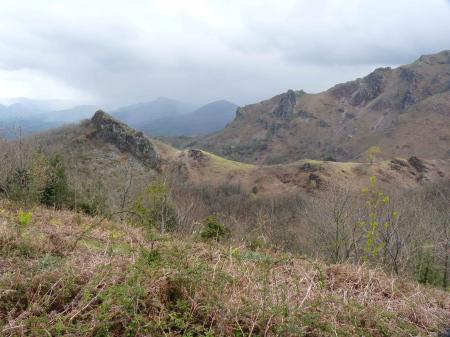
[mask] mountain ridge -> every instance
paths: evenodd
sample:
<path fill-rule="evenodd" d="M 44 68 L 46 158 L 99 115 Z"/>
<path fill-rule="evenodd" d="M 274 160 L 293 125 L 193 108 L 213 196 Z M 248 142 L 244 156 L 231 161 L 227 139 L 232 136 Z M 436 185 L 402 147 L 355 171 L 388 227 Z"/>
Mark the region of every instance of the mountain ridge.
<path fill-rule="evenodd" d="M 190 136 L 206 134 L 215 132 L 225 127 L 227 123 L 231 122 L 235 116 L 235 112 L 238 107 L 236 104 L 226 100 L 217 100 L 204 105 L 187 114 L 173 116 L 157 119 L 141 126 L 140 129 L 153 136 Z"/>
<path fill-rule="evenodd" d="M 373 146 L 381 147 L 381 158 L 388 158 L 396 155 L 405 156 L 415 155 L 430 158 L 450 158 L 448 147 L 450 136 L 450 51 L 446 50 L 436 54 L 422 56 L 411 64 L 394 68 L 379 68 L 362 78 L 336 85 L 325 91 L 315 94 L 290 90 L 266 100 L 237 109 L 236 118 L 224 130 L 196 141 L 192 145 L 208 150 L 231 159 L 259 163 L 270 163 L 287 162 L 304 158 L 318 159 L 333 158 L 344 161 L 349 160 L 363 161 L 368 149 Z M 420 140 L 417 133 L 426 138 L 427 142 Z"/>

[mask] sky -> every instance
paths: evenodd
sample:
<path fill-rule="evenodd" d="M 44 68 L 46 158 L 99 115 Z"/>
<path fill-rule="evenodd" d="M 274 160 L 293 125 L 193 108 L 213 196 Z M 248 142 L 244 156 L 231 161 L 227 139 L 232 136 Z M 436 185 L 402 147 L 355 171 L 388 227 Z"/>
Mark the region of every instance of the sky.
<path fill-rule="evenodd" d="M 450 49 L 450 1 L 444 0 L 180 0 L 0 0 L 0 98 L 27 97 L 38 99 L 66 99 L 84 103 L 120 105 L 151 100 L 160 97 L 168 97 L 198 104 L 205 103 L 218 99 L 226 99 L 241 105 L 259 101 L 290 89 L 318 92 L 326 89 L 337 83 L 364 76 L 379 66 L 395 66 L 410 63 L 422 55 Z"/>

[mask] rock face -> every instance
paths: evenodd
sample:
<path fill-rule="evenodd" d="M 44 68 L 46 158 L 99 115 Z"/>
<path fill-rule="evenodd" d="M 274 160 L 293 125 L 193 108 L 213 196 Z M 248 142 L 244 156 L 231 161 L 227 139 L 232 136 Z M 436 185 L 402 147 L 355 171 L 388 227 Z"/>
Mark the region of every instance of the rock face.
<path fill-rule="evenodd" d="M 273 112 L 275 116 L 285 118 L 291 116 L 292 116 L 296 102 L 296 95 L 294 91 L 289 89 L 286 93 L 282 94 L 282 96 L 278 105 L 274 110 Z"/>
<path fill-rule="evenodd" d="M 95 136 L 109 143 L 113 144 L 120 150 L 131 154 L 143 163 L 153 168 L 157 168 L 160 163 L 160 157 L 151 141 L 140 132 L 137 131 L 118 121 L 108 114 L 101 110 L 98 110 L 90 121 L 96 130 Z"/>
<path fill-rule="evenodd" d="M 350 100 L 350 104 L 354 106 L 364 105 L 368 102 L 374 99 L 380 95 L 383 91 L 384 81 L 384 76 L 385 68 L 376 69 L 376 70 L 364 78 L 359 84 L 359 88 L 354 92 L 353 92 Z"/>

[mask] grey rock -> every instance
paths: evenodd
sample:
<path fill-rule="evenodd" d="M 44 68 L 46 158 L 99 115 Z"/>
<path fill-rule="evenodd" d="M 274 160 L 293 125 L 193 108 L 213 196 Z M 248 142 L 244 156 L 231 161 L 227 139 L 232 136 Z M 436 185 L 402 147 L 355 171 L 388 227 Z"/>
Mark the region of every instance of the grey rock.
<path fill-rule="evenodd" d="M 422 160 L 414 156 L 413 156 L 408 159 L 408 163 L 415 168 L 417 172 L 422 173 L 427 172 L 428 170 L 428 169 Z"/>
<path fill-rule="evenodd" d="M 275 116 L 287 118 L 293 115 L 295 105 L 297 100 L 296 93 L 292 90 L 288 90 L 286 93 L 282 94 L 279 103 L 273 112 Z"/>
<path fill-rule="evenodd" d="M 325 121 L 324 120 L 320 120 L 319 123 L 319 127 L 324 128 L 330 127 L 331 125 Z"/>
<path fill-rule="evenodd" d="M 379 96 L 383 92 L 384 86 L 384 69 L 377 69 L 366 77 L 360 82 L 360 87 L 353 93 L 351 98 L 350 103 L 355 106 L 359 105 L 363 105 Z"/>
<path fill-rule="evenodd" d="M 298 112 L 298 116 L 303 119 L 317 119 L 317 117 L 316 117 L 311 113 L 304 110 L 299 110 Z"/>
<path fill-rule="evenodd" d="M 143 135 L 142 132 L 139 132 L 118 121 L 108 114 L 101 110 L 98 110 L 94 115 L 91 121 L 92 126 L 96 129 L 94 136 L 114 145 L 120 150 L 131 154 L 143 163 L 153 168 L 157 168 L 160 163 L 160 157 L 151 140 Z"/>
<path fill-rule="evenodd" d="M 242 118 L 244 116 L 245 112 L 244 108 L 240 107 L 239 106 L 236 110 L 236 118 Z"/>

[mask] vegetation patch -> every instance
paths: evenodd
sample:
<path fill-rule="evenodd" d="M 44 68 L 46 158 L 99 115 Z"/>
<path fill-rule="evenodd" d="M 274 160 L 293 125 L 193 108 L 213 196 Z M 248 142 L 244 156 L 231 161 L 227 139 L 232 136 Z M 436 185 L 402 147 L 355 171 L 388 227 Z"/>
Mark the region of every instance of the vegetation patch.
<path fill-rule="evenodd" d="M 213 240 L 205 241 L 173 234 L 157 234 L 149 237 L 146 227 L 127 226 L 84 216 L 78 216 L 70 212 L 35 208 L 26 229 L 34 234 L 16 237 L 14 223 L 18 213 L 14 205 L 2 202 L 0 215 L 1 249 L 0 270 L 0 327 L 2 336 L 38 336 L 47 335 L 70 336 L 140 336 L 157 335 L 180 336 L 272 336 L 287 335 L 310 336 L 436 336 L 450 319 L 450 295 L 446 292 L 411 282 L 392 278 L 383 272 L 349 264 L 329 265 L 292 254 L 283 253 L 264 245 L 244 246 L 224 245 L 216 241 L 217 235 L 207 236 Z M 208 217 L 203 224 L 217 234 L 220 223 L 217 217 Z M 96 244 L 82 244 L 78 239 L 92 223 L 97 224 L 82 241 Z M 57 216 L 61 225 L 55 226 L 47 221 Z M 33 247 L 32 254 L 23 254 L 23 247 Z"/>

